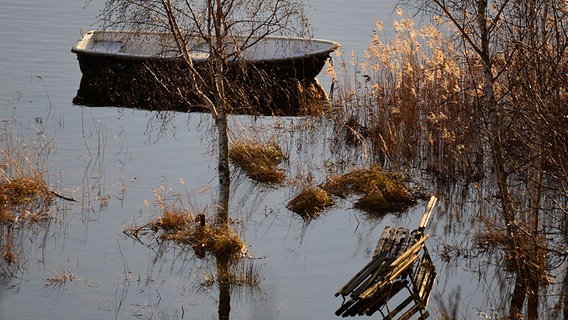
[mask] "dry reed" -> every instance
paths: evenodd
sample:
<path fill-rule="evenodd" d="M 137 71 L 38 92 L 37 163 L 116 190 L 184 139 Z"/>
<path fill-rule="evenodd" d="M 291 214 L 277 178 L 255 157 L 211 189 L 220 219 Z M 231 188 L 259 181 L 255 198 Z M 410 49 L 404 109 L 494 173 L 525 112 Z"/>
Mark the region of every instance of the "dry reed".
<path fill-rule="evenodd" d="M 125 234 L 136 239 L 140 239 L 140 235 L 151 233 L 154 238 L 165 241 L 172 241 L 181 245 L 189 245 L 193 248 L 197 255 L 201 256 L 206 252 L 210 252 L 217 256 L 224 255 L 228 255 L 236 259 L 240 258 L 246 250 L 246 246 L 237 233 L 225 225 L 219 225 L 207 222 L 204 213 L 192 213 L 183 207 L 179 195 L 175 195 L 175 200 L 171 202 L 154 191 L 157 205 L 160 209 L 161 215 L 143 226 L 132 226 L 123 231 Z"/>
<path fill-rule="evenodd" d="M 326 191 L 336 196 L 344 198 L 354 194 L 362 195 L 355 203 L 355 207 L 369 213 L 382 214 L 389 212 L 395 212 L 404 210 L 409 206 L 414 203 L 414 197 L 408 190 L 396 175 L 384 173 L 378 165 L 373 165 L 369 168 L 352 170 L 352 171 L 341 176 L 330 177 L 322 187 Z"/>
<path fill-rule="evenodd" d="M 24 267 L 19 262 L 25 260 L 22 256 L 22 250 L 19 246 L 19 240 L 27 231 L 35 232 L 35 225 L 45 226 L 41 222 L 50 222 L 55 216 L 49 211 L 54 199 L 54 193 L 50 191 L 49 187 L 39 167 L 45 159 L 43 152 L 48 152 L 49 145 L 41 145 L 37 150 L 20 142 L 16 143 L 11 135 L 7 134 L 6 136 L 0 136 L 1 149 L 0 156 L 0 252 L 3 258 L 0 264 L 0 273 L 10 274 L 14 271 Z"/>
<path fill-rule="evenodd" d="M 241 141 L 233 144 L 230 149 L 229 154 L 231 162 L 244 171 L 247 176 L 258 182 L 273 184 L 279 184 L 283 183 L 285 179 L 284 171 L 277 168 L 279 164 L 287 159 L 280 147 L 273 141 L 264 144 L 254 141 Z"/>
<path fill-rule="evenodd" d="M 476 107 L 477 97 L 467 93 L 477 89 L 477 79 L 471 79 L 465 70 L 472 70 L 481 76 L 480 68 L 466 64 L 453 39 L 444 37 L 442 33 L 447 27 L 442 24 L 431 24 L 420 28 L 416 28 L 412 19 L 401 18 L 393 22 L 395 34 L 391 40 L 382 39 L 383 25 L 379 20 L 362 62 L 353 57 L 351 61 L 339 63 L 339 67 L 347 77 L 346 84 L 340 89 L 334 102 L 337 106 L 335 117 L 336 145 L 346 144 L 356 148 L 361 145 L 370 146 L 370 160 L 397 171 L 419 165 L 426 166 L 443 179 L 453 179 L 459 176 L 472 180 L 478 179 L 483 173 L 482 163 L 483 149 L 482 143 L 477 137 L 481 124 Z M 362 75 L 362 79 L 351 77 L 350 68 Z M 336 75 L 340 70 L 332 70 L 329 74 Z"/>
<path fill-rule="evenodd" d="M 303 217 L 305 219 L 311 219 L 315 218 L 328 207 L 334 205 L 333 201 L 325 190 L 311 186 L 307 186 L 297 195 L 288 202 L 287 208 Z"/>

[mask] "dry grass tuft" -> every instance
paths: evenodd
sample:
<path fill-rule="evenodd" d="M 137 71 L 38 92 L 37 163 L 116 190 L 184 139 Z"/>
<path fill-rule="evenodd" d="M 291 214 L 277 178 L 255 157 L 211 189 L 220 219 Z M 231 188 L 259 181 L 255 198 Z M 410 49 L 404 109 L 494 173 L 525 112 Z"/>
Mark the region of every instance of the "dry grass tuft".
<path fill-rule="evenodd" d="M 317 217 L 324 210 L 328 207 L 334 204 L 333 200 L 329 196 L 328 192 L 320 188 L 316 188 L 312 186 L 309 186 L 304 189 L 296 196 L 288 202 L 287 208 L 292 211 L 299 214 L 305 219 L 312 219 Z"/>
<path fill-rule="evenodd" d="M 140 234 L 150 231 L 159 239 L 166 241 L 173 241 L 178 244 L 192 246 L 198 256 L 202 256 L 207 252 L 213 253 L 216 256 L 227 255 L 237 259 L 241 257 L 246 250 L 246 246 L 237 233 L 226 226 L 207 222 L 203 213 L 193 215 L 188 210 L 168 204 L 165 199 L 158 197 L 159 205 L 162 215 L 148 223 L 142 226 L 134 226 L 124 230 L 125 235 L 138 239 Z"/>
<path fill-rule="evenodd" d="M 0 275 L 12 275 L 25 269 L 26 258 L 22 256 L 24 251 L 21 246 L 21 239 L 30 236 L 43 229 L 49 228 L 49 222 L 56 216 L 50 213 L 50 208 L 53 202 L 55 193 L 51 192 L 40 167 L 46 160 L 46 157 L 50 150 L 49 142 L 41 141 L 36 141 L 36 147 L 31 148 L 26 144 L 16 139 L 8 132 L 0 131 L 0 138 L 0 271 Z"/>
<path fill-rule="evenodd" d="M 288 202 L 287 208 L 290 210 L 299 214 L 306 219 L 312 219 L 317 217 L 324 210 L 328 207 L 333 205 L 334 202 L 330 195 L 345 198 L 352 195 L 357 195 L 362 196 L 355 202 L 354 207 L 372 214 L 382 215 L 388 212 L 399 212 L 404 210 L 414 203 L 414 197 L 403 184 L 397 176 L 383 172 L 379 166 L 374 165 L 366 169 L 357 169 L 341 176 L 328 177 L 327 181 L 318 188 L 308 186 Z"/>
<path fill-rule="evenodd" d="M 157 229 L 161 229 L 164 233 L 175 233 L 185 229 L 194 219 L 190 214 L 186 214 L 176 209 L 169 211 L 165 211 L 161 217 L 155 220 L 151 223 L 153 228 Z"/>
<path fill-rule="evenodd" d="M 279 184 L 283 183 L 285 179 L 284 171 L 277 168 L 280 163 L 287 159 L 280 147 L 274 141 L 264 144 L 252 141 L 249 142 L 239 142 L 234 144 L 229 151 L 229 155 L 231 162 L 243 170 L 247 176 L 256 181 L 264 183 L 275 184 Z"/>
<path fill-rule="evenodd" d="M 322 188 L 331 194 L 343 198 L 353 194 L 363 195 L 356 201 L 355 207 L 369 213 L 383 214 L 387 212 L 395 212 L 404 210 L 414 202 L 414 198 L 401 181 L 394 175 L 383 172 L 379 166 L 374 165 L 367 169 L 360 169 L 354 170 L 342 176 L 338 176 L 329 178 Z"/>
<path fill-rule="evenodd" d="M 0 182 L 0 223 L 14 223 L 17 217 L 23 217 L 23 213 L 29 211 L 34 208 L 47 208 L 52 201 L 53 197 L 42 175 L 29 176 L 17 177 L 13 179 L 8 179 L 8 177 L 4 177 L 5 182 Z M 41 210 L 39 213 L 44 213 L 45 210 Z"/>
<path fill-rule="evenodd" d="M 18 233 L 13 230 L 26 223 L 30 226 L 43 221 L 48 221 L 54 217 L 49 213 L 49 208 L 53 200 L 53 196 L 41 174 L 37 174 L 32 176 L 23 176 L 10 179 L 2 173 L 0 187 L 0 249 L 2 257 L 8 267 L 17 266 L 20 259 L 19 249 L 14 243 L 14 238 Z"/>

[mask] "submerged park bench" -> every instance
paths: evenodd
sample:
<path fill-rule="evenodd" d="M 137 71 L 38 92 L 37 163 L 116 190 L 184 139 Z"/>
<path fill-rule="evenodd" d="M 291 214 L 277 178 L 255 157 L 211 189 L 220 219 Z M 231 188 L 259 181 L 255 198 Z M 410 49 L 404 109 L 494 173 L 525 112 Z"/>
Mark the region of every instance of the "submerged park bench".
<path fill-rule="evenodd" d="M 344 317 L 365 315 L 369 316 L 378 311 L 382 314 L 384 319 L 408 319 L 420 311 L 419 319 L 425 319 L 430 315 L 425 309 L 427 305 L 436 275 L 435 268 L 425 246 L 425 242 L 430 236 L 423 232 L 438 198 L 432 196 L 429 202 L 418 229 L 414 230 L 409 230 L 402 228 L 385 227 L 373 254 L 372 260 L 337 292 L 335 296 L 341 295 L 344 299 L 342 304 L 335 314 Z M 391 309 L 388 302 L 398 303 L 396 307 Z M 408 296 L 403 301 L 405 287 L 408 292 Z M 405 312 L 397 317 L 403 311 Z"/>

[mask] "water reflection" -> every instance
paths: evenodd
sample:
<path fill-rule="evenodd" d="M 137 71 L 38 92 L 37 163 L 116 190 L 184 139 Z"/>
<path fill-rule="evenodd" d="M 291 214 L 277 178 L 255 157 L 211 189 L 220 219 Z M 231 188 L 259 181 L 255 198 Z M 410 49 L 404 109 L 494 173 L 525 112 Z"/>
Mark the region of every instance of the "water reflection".
<path fill-rule="evenodd" d="M 218 314 L 220 320 L 228 320 L 230 317 L 230 313 L 231 307 L 230 303 L 231 299 L 231 293 L 230 270 L 229 268 L 230 258 L 228 255 L 221 255 L 216 258 L 217 262 L 217 270 L 219 282 L 219 301 Z"/>
<path fill-rule="evenodd" d="M 86 73 L 82 76 L 77 94 L 73 99 L 73 104 L 91 106 L 113 106 L 161 111 L 198 112 L 208 111 L 205 107 L 199 103 L 200 99 L 192 93 L 193 86 L 185 81 L 175 80 L 184 75 L 174 76 L 170 74 L 159 76 L 160 70 L 155 69 L 151 71 L 138 71 L 134 74 L 118 74 L 109 69 L 96 73 Z M 268 115 L 280 115 L 291 116 L 311 114 L 323 114 L 331 105 L 324 89 L 316 78 L 303 80 L 291 79 L 264 81 L 249 80 L 248 83 L 242 83 L 242 79 L 236 79 L 241 82 L 234 90 L 240 91 L 232 95 L 229 89 L 228 96 L 239 96 L 239 101 L 234 101 L 232 113 L 237 114 Z M 241 92 L 249 92 L 245 97 Z M 167 81 L 177 81 L 171 84 Z"/>

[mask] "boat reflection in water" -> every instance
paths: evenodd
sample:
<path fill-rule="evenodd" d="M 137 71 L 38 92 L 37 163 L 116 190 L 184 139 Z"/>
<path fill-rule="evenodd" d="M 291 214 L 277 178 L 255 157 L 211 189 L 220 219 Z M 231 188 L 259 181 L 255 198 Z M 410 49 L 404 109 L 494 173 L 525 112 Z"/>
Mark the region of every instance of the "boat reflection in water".
<path fill-rule="evenodd" d="M 205 111 L 195 93 L 190 70 L 181 58 L 175 42 L 169 33 L 110 31 L 90 31 L 71 49 L 77 56 L 83 76 L 74 103 L 84 105 L 108 105 L 156 110 Z M 331 41 L 314 39 L 269 37 L 253 40 L 251 47 L 245 43 L 251 39 L 235 37 L 230 45 L 225 72 L 228 77 L 224 90 L 227 99 L 232 108 L 231 112 L 240 114 L 293 115 L 321 113 L 329 103 L 325 92 L 315 78 L 320 72 L 329 56 L 340 45 Z M 201 76 L 211 70 L 208 46 L 197 37 L 189 35 L 186 40 L 193 66 Z"/>

